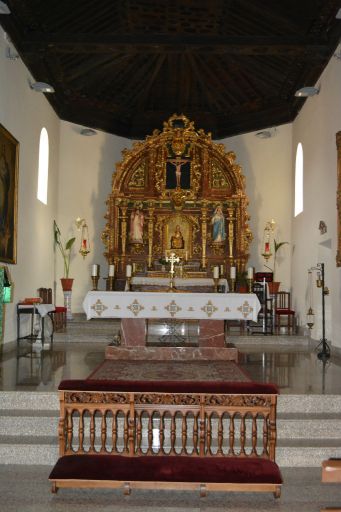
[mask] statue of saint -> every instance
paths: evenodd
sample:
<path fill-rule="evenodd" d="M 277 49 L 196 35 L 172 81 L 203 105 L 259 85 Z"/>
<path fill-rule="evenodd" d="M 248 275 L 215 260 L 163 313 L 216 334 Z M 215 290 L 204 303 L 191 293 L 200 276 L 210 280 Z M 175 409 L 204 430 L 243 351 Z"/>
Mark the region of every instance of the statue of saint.
<path fill-rule="evenodd" d="M 225 226 L 225 220 L 221 205 L 218 205 L 215 210 L 211 220 L 211 223 L 213 227 L 213 231 L 212 236 L 213 242 L 217 243 L 225 241 L 226 237 Z"/>
<path fill-rule="evenodd" d="M 130 218 L 130 241 L 134 243 L 143 243 L 143 234 L 144 216 L 142 211 L 139 206 L 132 211 Z"/>
<path fill-rule="evenodd" d="M 175 231 L 173 235 L 171 237 L 171 249 L 183 249 L 184 247 L 184 239 L 182 235 L 181 230 L 179 225 L 176 225 Z"/>

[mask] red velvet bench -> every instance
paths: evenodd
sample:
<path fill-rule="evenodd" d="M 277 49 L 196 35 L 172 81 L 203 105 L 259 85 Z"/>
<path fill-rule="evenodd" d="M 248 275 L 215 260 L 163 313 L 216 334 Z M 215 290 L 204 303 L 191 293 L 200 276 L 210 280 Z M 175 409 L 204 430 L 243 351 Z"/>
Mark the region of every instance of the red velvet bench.
<path fill-rule="evenodd" d="M 53 493 L 61 487 L 98 487 L 123 488 L 125 494 L 129 494 L 132 488 L 193 490 L 198 489 L 203 497 L 209 490 L 230 491 L 273 492 L 275 497 L 280 497 L 282 480 L 279 468 L 275 462 L 277 389 L 274 385 L 245 382 L 239 383 L 199 382 L 162 382 L 73 380 L 61 382 L 60 388 L 60 410 L 59 433 L 60 457 L 50 475 Z"/>

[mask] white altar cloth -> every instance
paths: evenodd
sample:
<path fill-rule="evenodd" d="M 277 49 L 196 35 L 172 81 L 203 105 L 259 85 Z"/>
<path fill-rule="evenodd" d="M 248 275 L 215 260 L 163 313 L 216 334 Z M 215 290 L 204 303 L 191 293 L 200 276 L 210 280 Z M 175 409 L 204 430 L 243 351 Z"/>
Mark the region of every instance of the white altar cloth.
<path fill-rule="evenodd" d="M 210 320 L 230 320 L 235 319 L 256 321 L 261 306 L 256 294 L 243 294 L 233 293 L 229 294 L 211 293 L 131 292 L 115 291 L 111 292 L 101 291 L 89 291 L 83 302 L 83 307 L 88 319 L 95 318 L 162 318 Z"/>
<path fill-rule="evenodd" d="M 168 277 L 160 277 L 138 276 L 133 276 L 131 283 L 133 285 L 146 285 L 165 286 L 169 286 L 170 281 Z M 174 283 L 176 287 L 183 287 L 187 286 L 191 287 L 202 286 L 214 286 L 214 280 L 211 278 L 175 278 Z M 219 278 L 219 286 L 224 286 L 226 292 L 228 292 L 228 281 L 223 278 Z"/>

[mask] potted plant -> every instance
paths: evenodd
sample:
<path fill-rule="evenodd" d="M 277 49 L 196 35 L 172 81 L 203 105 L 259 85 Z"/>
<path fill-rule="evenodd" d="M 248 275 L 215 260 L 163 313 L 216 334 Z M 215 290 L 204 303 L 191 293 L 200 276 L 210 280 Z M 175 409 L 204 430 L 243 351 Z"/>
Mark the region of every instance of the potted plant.
<path fill-rule="evenodd" d="M 73 245 L 75 241 L 75 237 L 70 238 L 64 245 L 61 238 L 61 233 L 59 227 L 54 219 L 54 236 L 55 246 L 58 247 L 63 258 L 64 268 L 64 276 L 61 280 L 63 291 L 69 291 L 72 289 L 73 279 L 69 277 L 70 264 L 71 252 Z"/>
<path fill-rule="evenodd" d="M 273 270 L 269 267 L 273 274 L 273 281 L 268 283 L 269 291 L 270 294 L 273 295 L 277 293 L 279 289 L 280 285 L 280 282 L 276 281 L 275 276 L 276 264 L 277 254 L 279 250 L 283 245 L 288 244 L 288 242 L 277 242 L 274 238 L 274 245 L 273 266 Z"/>

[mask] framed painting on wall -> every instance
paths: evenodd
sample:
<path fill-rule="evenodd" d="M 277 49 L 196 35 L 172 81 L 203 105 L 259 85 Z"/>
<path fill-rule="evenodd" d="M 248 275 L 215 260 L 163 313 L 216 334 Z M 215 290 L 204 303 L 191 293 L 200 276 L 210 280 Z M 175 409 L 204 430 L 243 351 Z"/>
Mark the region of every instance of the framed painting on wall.
<path fill-rule="evenodd" d="M 17 205 L 18 181 L 19 143 L 0 123 L 0 261 L 14 264 L 16 261 L 17 223 Z"/>

